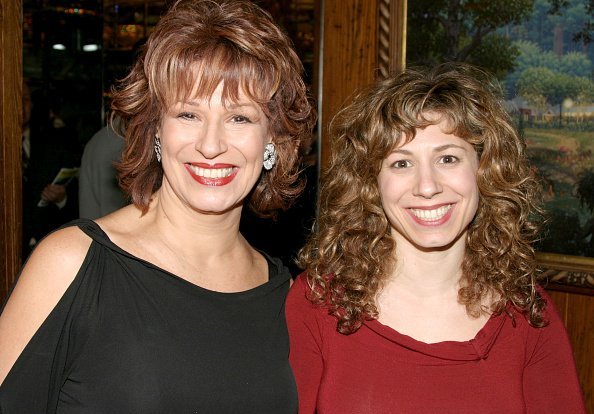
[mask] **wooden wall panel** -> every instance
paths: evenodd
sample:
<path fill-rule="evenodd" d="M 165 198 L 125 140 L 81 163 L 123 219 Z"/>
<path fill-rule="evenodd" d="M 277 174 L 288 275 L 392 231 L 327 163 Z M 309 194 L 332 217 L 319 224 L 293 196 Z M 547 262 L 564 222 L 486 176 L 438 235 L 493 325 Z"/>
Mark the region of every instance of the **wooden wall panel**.
<path fill-rule="evenodd" d="M 378 0 L 323 0 L 320 7 L 321 23 L 320 31 L 321 37 L 318 95 L 321 139 L 321 165 L 326 165 L 330 155 L 327 130 L 330 120 L 344 105 L 356 90 L 372 82 L 377 74 L 377 39 L 378 17 Z"/>
<path fill-rule="evenodd" d="M 589 413 L 594 413 L 594 296 L 590 296 L 572 293 L 549 291 L 549 293 L 560 312 L 565 322 L 573 348 L 581 384 L 585 395 L 587 409 Z"/>
<path fill-rule="evenodd" d="M 0 0 L 0 138 L 2 145 L 0 152 L 0 286 L 0 303 L 5 298 L 21 265 L 21 238 L 22 218 L 21 195 L 21 121 L 22 115 L 21 96 L 22 74 L 22 0 Z"/>

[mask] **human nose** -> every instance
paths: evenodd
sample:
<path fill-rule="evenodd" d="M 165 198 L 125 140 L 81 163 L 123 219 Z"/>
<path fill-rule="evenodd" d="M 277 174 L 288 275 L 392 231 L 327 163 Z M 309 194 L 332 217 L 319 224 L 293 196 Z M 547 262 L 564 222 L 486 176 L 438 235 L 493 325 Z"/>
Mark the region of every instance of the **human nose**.
<path fill-rule="evenodd" d="M 227 143 L 224 129 L 216 122 L 210 122 L 204 124 L 198 137 L 195 144 L 195 149 L 208 159 L 212 159 L 223 153 L 227 150 Z"/>
<path fill-rule="evenodd" d="M 413 189 L 414 195 L 429 199 L 442 192 L 443 190 L 438 173 L 431 165 L 424 165 L 419 168 L 417 172 L 415 185 Z"/>

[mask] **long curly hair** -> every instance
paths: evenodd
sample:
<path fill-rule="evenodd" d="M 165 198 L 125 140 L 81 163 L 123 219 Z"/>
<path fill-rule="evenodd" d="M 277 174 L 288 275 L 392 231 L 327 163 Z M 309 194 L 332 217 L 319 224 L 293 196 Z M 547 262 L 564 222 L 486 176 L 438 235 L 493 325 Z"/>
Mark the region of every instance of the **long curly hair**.
<path fill-rule="evenodd" d="M 270 132 L 277 150 L 277 161 L 274 168 L 263 173 L 250 198 L 250 207 L 262 216 L 271 215 L 276 209 L 286 209 L 304 186 L 300 173 L 301 154 L 309 148 L 316 116 L 311 99 L 302 78 L 303 67 L 289 39 L 273 21 L 269 14 L 249 0 L 177 0 L 159 21 L 140 53 L 131 71 L 115 88 L 112 103 L 112 116 L 122 119 L 120 131 L 125 138 L 125 147 L 121 161 L 118 166 L 120 184 L 129 194 L 134 204 L 143 211 L 147 211 L 152 194 L 161 186 L 163 171 L 153 152 L 154 138 L 163 115 L 173 103 L 187 99 L 197 91 L 201 98 L 210 98 L 218 85 L 223 82 L 223 103 L 237 101 L 241 89 L 251 101 L 258 103 L 269 120 Z"/>
<path fill-rule="evenodd" d="M 354 333 L 366 319 L 376 319 L 378 315 L 375 299 L 384 282 L 395 266 L 395 241 L 391 235 L 391 226 L 382 208 L 377 179 L 383 161 L 393 149 L 414 139 L 416 131 L 445 119 L 450 127 L 449 131 L 473 145 L 479 157 L 477 180 L 480 196 L 478 211 L 467 232 L 466 249 L 458 298 L 470 315 L 477 316 L 484 311 L 501 313 L 509 302 L 523 314 L 533 326 L 544 326 L 544 301 L 536 291 L 537 277 L 535 254 L 532 244 L 536 240 L 541 216 L 538 187 L 533 169 L 529 166 L 525 153 L 525 144 L 516 131 L 500 97 L 500 91 L 487 74 L 469 65 L 449 62 L 430 69 L 409 69 L 369 87 L 356 96 L 351 104 L 337 114 L 330 125 L 332 157 L 321 179 L 319 216 L 314 232 L 300 253 L 300 265 L 307 270 L 311 290 L 310 301 L 325 306 L 338 319 L 337 330 L 345 334 Z M 497 298 L 487 310 L 481 304 L 487 298 Z"/>

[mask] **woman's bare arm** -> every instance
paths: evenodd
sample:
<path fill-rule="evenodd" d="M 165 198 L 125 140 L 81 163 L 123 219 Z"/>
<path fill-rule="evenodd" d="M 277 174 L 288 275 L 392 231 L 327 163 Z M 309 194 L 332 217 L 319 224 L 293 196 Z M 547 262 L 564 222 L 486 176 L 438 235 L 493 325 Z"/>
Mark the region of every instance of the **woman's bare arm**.
<path fill-rule="evenodd" d="M 83 262 L 92 240 L 76 227 L 69 227 L 55 232 L 46 237 L 36 248 L 22 270 L 17 283 L 0 317 L 0 384 L 1 384 L 27 344 L 58 302 L 74 279 Z"/>

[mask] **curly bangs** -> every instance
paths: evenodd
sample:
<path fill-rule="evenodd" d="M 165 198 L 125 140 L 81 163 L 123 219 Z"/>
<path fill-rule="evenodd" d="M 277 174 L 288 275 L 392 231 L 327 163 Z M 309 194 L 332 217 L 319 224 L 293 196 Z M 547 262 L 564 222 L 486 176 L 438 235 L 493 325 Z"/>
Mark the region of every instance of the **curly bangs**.
<path fill-rule="evenodd" d="M 287 208 L 303 187 L 299 172 L 301 155 L 310 145 L 315 118 L 312 102 L 302 78 L 303 68 L 288 38 L 276 25 L 269 14 L 248 0 L 178 0 L 160 20 L 147 41 L 144 52 L 137 61 L 129 75 L 117 85 L 112 102 L 114 114 L 123 120 L 126 143 L 122 160 L 118 167 L 121 185 L 130 195 L 134 204 L 143 211 L 147 210 L 152 195 L 161 185 L 163 171 L 153 152 L 154 137 L 164 113 L 175 103 L 193 98 L 210 98 L 219 84 L 223 84 L 223 104 L 238 102 L 241 93 L 258 104 L 269 120 L 271 135 L 277 149 L 277 163 L 273 169 L 262 173 L 261 179 L 252 193 L 250 205 L 255 212 L 263 216 L 271 215 L 274 210 Z"/>
<path fill-rule="evenodd" d="M 337 331 L 346 334 L 355 332 L 366 319 L 378 318 L 375 297 L 395 266 L 395 243 L 390 233 L 391 227 L 382 209 L 377 179 L 383 161 L 393 149 L 414 139 L 417 130 L 446 121 L 448 131 L 473 145 L 479 157 L 477 183 L 480 193 L 479 209 L 468 232 L 459 299 L 470 315 L 476 316 L 485 311 L 499 313 L 510 303 L 525 314 L 528 321 L 535 326 L 542 326 L 544 302 L 536 291 L 536 262 L 532 243 L 537 239 L 539 210 L 538 186 L 525 154 L 525 144 L 515 130 L 502 102 L 500 90 L 487 74 L 466 64 L 448 63 L 429 69 L 410 69 L 372 85 L 357 95 L 352 102 L 337 115 L 331 124 L 332 154 L 329 166 L 321 177 L 320 208 L 317 230 L 300 253 L 300 265 L 307 269 L 312 288 L 311 301 L 329 307 L 330 313 L 337 316 Z M 489 309 L 483 309 L 480 304 L 489 297 L 499 298 Z"/>

